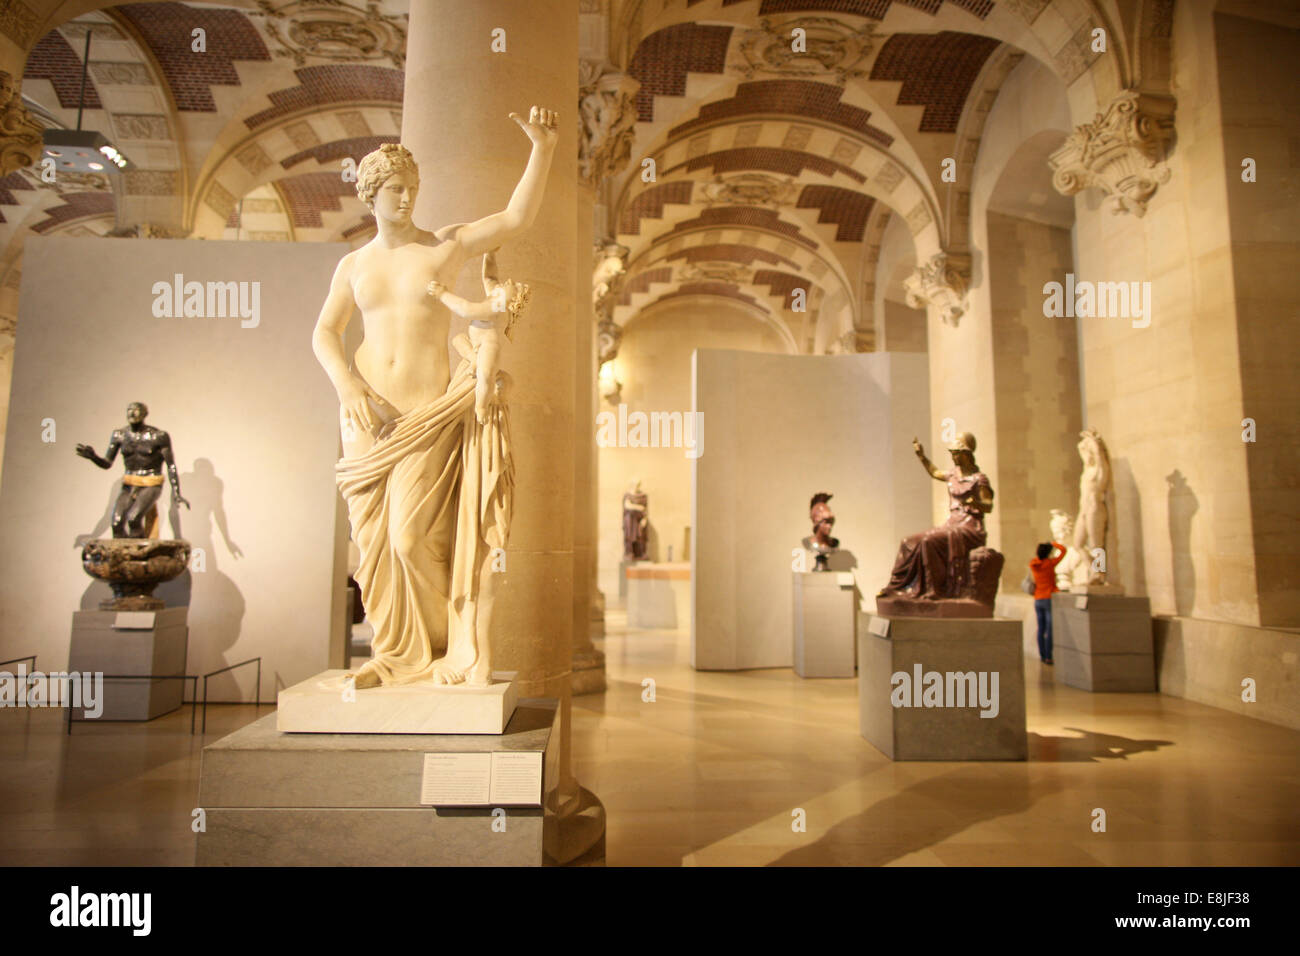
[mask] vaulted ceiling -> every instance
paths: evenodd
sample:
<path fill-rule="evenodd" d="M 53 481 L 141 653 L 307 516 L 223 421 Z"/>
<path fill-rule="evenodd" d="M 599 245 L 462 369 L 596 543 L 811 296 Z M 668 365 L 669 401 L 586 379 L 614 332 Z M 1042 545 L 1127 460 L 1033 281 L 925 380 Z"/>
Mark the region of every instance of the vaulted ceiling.
<path fill-rule="evenodd" d="M 892 216 L 905 222 L 920 257 L 966 247 L 969 194 L 939 177 L 945 158 L 969 171 L 978 150 L 980 131 L 1003 78 L 1024 54 L 1045 62 L 1069 89 L 1073 111 L 1088 118 L 1099 99 L 1138 79 L 1136 49 L 1168 25 L 1168 0 L 788 0 L 579 0 L 585 18 L 601 18 L 608 67 L 639 83 L 631 163 L 599 185 L 611 241 L 628 249 L 613 316 L 621 325 L 665 298 L 728 296 L 775 329 L 791 351 L 813 351 L 817 323 L 832 325 L 831 350 L 871 350 L 869 304 L 880 237 Z M 339 167 L 400 136 L 407 0 L 239 0 L 224 4 L 152 2 L 103 7 L 93 1 L 0 0 L 0 36 L 21 53 L 23 103 L 42 125 L 75 127 L 79 101 L 84 103 L 84 126 L 110 135 L 136 165 L 121 176 L 59 173 L 50 184 L 31 166 L 0 179 L 0 315 L 13 316 L 23 240 L 32 233 L 169 235 L 268 241 L 365 241 L 375 227 Z M 1118 56 L 1099 59 L 1088 43 L 1098 25 L 1113 32 Z M 93 34 L 83 101 L 81 68 L 87 30 Z M 195 28 L 202 28 L 207 49 L 195 52 Z"/>

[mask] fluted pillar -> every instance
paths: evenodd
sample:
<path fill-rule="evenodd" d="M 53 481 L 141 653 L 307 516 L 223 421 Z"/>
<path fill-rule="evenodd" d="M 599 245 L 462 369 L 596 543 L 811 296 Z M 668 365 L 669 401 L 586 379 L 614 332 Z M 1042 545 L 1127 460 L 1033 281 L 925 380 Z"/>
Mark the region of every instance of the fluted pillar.
<path fill-rule="evenodd" d="M 530 231 L 501 247 L 500 274 L 530 283 L 534 293 L 511 342 L 502 348 L 501 365 L 515 380 L 510 396 L 510 425 L 516 473 L 515 503 L 504 576 L 499 580 L 493 624 L 495 668 L 515 671 L 521 697 L 546 696 L 561 700 L 561 812 L 577 804 L 577 788 L 570 769 L 571 693 L 574 587 L 575 396 L 577 363 L 587 361 L 578 336 L 576 233 L 578 56 L 578 0 L 412 0 L 407 48 L 402 139 L 420 163 L 421 186 L 414 218 L 427 229 L 474 220 L 505 208 L 528 159 L 530 142 L 508 115 L 512 110 L 526 116 L 532 104 L 559 111 L 560 134 L 540 213 Z M 467 269 L 458 288 L 478 299 L 483 291 Z"/>

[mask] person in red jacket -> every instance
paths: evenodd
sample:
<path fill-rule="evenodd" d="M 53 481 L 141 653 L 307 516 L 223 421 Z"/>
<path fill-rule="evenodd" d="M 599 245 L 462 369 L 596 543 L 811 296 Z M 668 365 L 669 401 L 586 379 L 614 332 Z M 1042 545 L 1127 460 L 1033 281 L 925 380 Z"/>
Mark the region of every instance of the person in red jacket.
<path fill-rule="evenodd" d="M 1042 663 L 1053 665 L 1051 595 L 1058 590 L 1055 581 L 1055 569 L 1066 553 L 1066 547 L 1056 542 L 1038 544 L 1036 552 L 1037 557 L 1029 562 L 1029 567 L 1035 583 L 1034 602 L 1037 621 L 1037 640 Z"/>

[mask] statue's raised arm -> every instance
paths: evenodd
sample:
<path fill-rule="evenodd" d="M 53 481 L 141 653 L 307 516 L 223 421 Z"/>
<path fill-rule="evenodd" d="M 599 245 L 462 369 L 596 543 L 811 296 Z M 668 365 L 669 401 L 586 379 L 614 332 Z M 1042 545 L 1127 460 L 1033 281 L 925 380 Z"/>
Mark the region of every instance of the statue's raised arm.
<path fill-rule="evenodd" d="M 947 473 L 942 471 L 935 467 L 925 454 L 923 447 L 915 436 L 912 443 L 915 453 L 928 474 L 935 480 L 946 481 L 948 476 Z"/>
<path fill-rule="evenodd" d="M 557 125 L 558 113 L 533 105 L 526 121 L 518 113 L 511 113 L 509 118 L 516 122 L 532 142 L 532 150 L 525 170 L 505 210 L 460 227 L 456 236 L 465 256 L 470 257 L 493 250 L 530 227 L 539 212 L 552 159 L 558 139 Z"/>

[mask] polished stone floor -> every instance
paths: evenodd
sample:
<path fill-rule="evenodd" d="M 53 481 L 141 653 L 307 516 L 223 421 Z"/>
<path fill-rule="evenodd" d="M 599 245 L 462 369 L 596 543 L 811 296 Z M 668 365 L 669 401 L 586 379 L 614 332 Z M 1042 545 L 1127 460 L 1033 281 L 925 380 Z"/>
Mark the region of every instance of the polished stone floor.
<path fill-rule="evenodd" d="M 574 701 L 574 764 L 581 784 L 598 795 L 607 810 L 606 862 L 610 865 L 1236 865 L 1300 863 L 1300 733 L 1187 701 L 1156 695 L 1091 694 L 1051 683 L 1036 662 L 1027 662 L 1029 763 L 891 763 L 858 735 L 855 680 L 801 680 L 788 670 L 696 674 L 690 667 L 685 633 L 627 629 L 619 612 L 611 611 L 606 649 L 609 691 Z M 59 711 L 0 709 L 0 865 L 187 865 L 193 862 L 192 816 L 203 736 L 189 736 L 189 708 L 146 724 L 78 725 L 68 738 Z M 253 706 L 226 705 L 209 708 L 208 743 L 257 717 Z M 1106 811 L 1106 832 L 1092 831 L 1095 808 Z M 798 810 L 807 823 L 803 833 L 791 826 Z M 647 702 L 646 680 L 654 681 L 654 701 Z"/>

